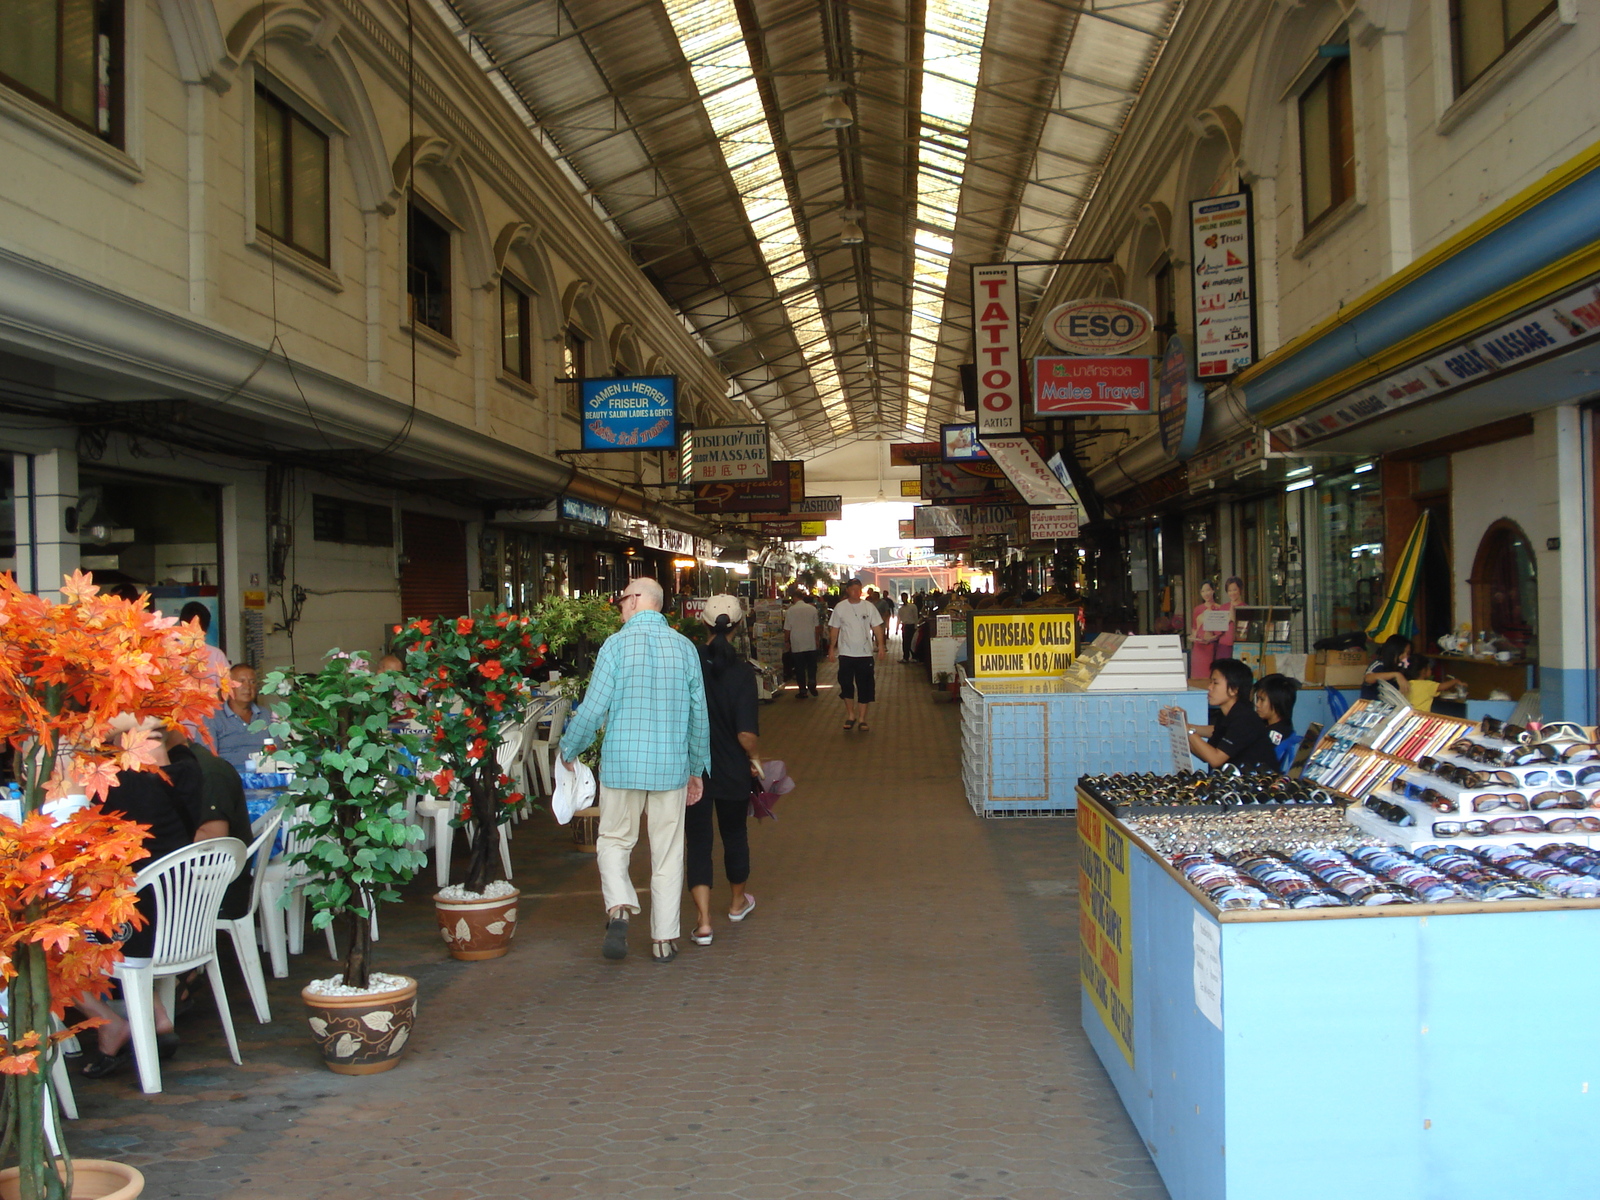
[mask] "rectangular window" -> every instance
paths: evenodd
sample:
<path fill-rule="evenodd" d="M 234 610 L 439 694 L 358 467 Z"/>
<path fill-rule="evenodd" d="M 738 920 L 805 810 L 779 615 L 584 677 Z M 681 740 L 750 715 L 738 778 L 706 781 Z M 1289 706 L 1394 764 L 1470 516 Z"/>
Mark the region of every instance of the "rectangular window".
<path fill-rule="evenodd" d="M 407 284 L 411 319 L 447 337 L 451 336 L 451 236 L 445 225 L 413 202 L 408 211 Z"/>
<path fill-rule="evenodd" d="M 586 339 L 575 329 L 569 327 L 563 337 L 563 369 L 566 378 L 575 381 L 587 376 L 586 354 Z M 567 389 L 565 407 L 567 415 L 576 419 L 581 418 L 578 386 L 574 381 Z"/>
<path fill-rule="evenodd" d="M 501 292 L 502 310 L 502 366 L 505 372 L 527 382 L 532 380 L 530 315 L 531 299 L 526 291 L 507 280 L 503 280 Z"/>
<path fill-rule="evenodd" d="M 1334 58 L 1301 95 L 1299 101 L 1302 196 L 1304 227 L 1306 232 L 1355 193 L 1354 143 L 1349 57 Z"/>
<path fill-rule="evenodd" d="M 255 121 L 255 181 L 257 229 L 325 264 L 329 261 L 329 139 L 273 93 L 258 85 L 256 92 Z"/>
<path fill-rule="evenodd" d="M 384 547 L 394 546 L 393 512 L 389 507 L 319 494 L 313 494 L 313 536 L 316 541 Z"/>
<path fill-rule="evenodd" d="M 121 145 L 122 39 L 122 0 L 3 0 L 0 4 L 0 82 L 55 111 L 109 143 Z"/>
<path fill-rule="evenodd" d="M 1451 32 L 1457 94 L 1464 91 L 1540 22 L 1558 8 L 1554 0 L 1451 0 Z"/>

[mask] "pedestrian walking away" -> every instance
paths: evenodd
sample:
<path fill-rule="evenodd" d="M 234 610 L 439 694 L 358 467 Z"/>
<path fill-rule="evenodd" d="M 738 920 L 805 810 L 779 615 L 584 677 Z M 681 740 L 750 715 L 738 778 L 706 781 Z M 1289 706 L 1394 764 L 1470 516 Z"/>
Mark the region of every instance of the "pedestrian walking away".
<path fill-rule="evenodd" d="M 605 727 L 597 794 L 600 812 L 596 850 L 607 922 L 602 954 L 616 961 L 626 957 L 629 918 L 641 910 L 629 873 L 629 859 L 639 836 L 641 815 L 647 819 L 651 860 L 651 927 L 653 960 L 665 964 L 676 958 L 684 869 L 685 806 L 699 801 L 710 760 L 708 720 L 702 674 L 695 645 L 669 627 L 661 612 L 664 594 L 656 579 L 643 577 L 633 580 L 619 598 L 624 626 L 602 644 L 583 702 L 572 717 L 560 742 L 561 769 L 568 770 Z"/>
<path fill-rule="evenodd" d="M 796 699 L 817 696 L 816 673 L 818 650 L 817 642 L 820 619 L 817 609 L 803 593 L 796 591 L 791 593 L 791 603 L 785 614 L 784 623 L 785 644 L 793 659 L 797 686 Z"/>
<path fill-rule="evenodd" d="M 902 662 L 909 662 L 912 658 L 916 629 L 920 619 L 918 604 L 906 593 L 902 593 L 897 618 L 902 644 Z"/>
<path fill-rule="evenodd" d="M 829 657 L 838 659 L 838 683 L 840 694 L 846 705 L 845 732 L 857 727 L 862 731 L 868 731 L 867 708 L 875 698 L 875 658 L 885 653 L 886 639 L 884 619 L 876 606 L 862 597 L 862 584 L 857 578 L 846 583 L 844 597 L 834 609 L 829 621 Z"/>
<path fill-rule="evenodd" d="M 696 945 L 712 945 L 714 934 L 710 911 L 713 877 L 713 821 L 723 841 L 725 873 L 731 888 L 729 919 L 740 923 L 755 907 L 755 897 L 745 890 L 750 871 L 747 819 L 753 782 L 761 778 L 758 737 L 759 705 L 754 669 L 734 648 L 728 635 L 742 622 L 742 606 L 736 596 L 713 596 L 701 616 L 715 632 L 700 653 L 709 721 L 711 766 L 705 781 L 703 801 L 689 806 L 686 818 L 687 881 L 696 909 L 696 924 L 691 936 Z"/>

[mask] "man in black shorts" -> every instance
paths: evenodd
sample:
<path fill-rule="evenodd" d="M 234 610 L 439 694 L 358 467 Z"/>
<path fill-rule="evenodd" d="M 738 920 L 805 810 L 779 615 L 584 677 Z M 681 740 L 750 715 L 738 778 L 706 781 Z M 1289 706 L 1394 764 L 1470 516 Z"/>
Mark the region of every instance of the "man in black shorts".
<path fill-rule="evenodd" d="M 845 732 L 859 725 L 862 731 L 868 731 L 867 707 L 875 698 L 875 658 L 884 654 L 886 647 L 885 621 L 877 607 L 862 597 L 862 582 L 854 579 L 847 583 L 844 597 L 835 607 L 829 619 L 829 659 L 837 657 L 839 693 L 846 705 Z"/>

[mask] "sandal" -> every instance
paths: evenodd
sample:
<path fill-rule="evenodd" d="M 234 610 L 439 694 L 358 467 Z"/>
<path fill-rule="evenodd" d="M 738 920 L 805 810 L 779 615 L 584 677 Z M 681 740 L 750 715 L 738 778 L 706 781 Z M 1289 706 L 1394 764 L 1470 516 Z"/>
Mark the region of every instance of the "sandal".
<path fill-rule="evenodd" d="M 627 954 L 628 915 L 625 911 L 621 916 L 608 919 L 602 950 L 603 957 L 609 960 L 620 960 L 625 958 Z"/>
<path fill-rule="evenodd" d="M 851 719 L 852 720 L 846 720 L 843 725 L 843 730 L 847 732 L 852 730 L 856 724 L 855 720 Z"/>
<path fill-rule="evenodd" d="M 756 898 L 751 893 L 746 893 L 747 904 L 737 913 L 729 912 L 729 920 L 736 922 L 741 922 L 752 912 L 756 906 Z"/>
<path fill-rule="evenodd" d="M 652 941 L 652 948 L 653 961 L 659 965 L 668 964 L 678 956 L 678 946 L 676 940 Z"/>
<path fill-rule="evenodd" d="M 870 731 L 870 726 L 865 720 L 861 720 L 858 724 L 858 731 L 865 732 Z"/>
<path fill-rule="evenodd" d="M 708 946 L 712 944 L 714 939 L 714 932 L 708 928 L 703 934 L 697 929 L 691 933 L 691 941 L 698 946 Z"/>

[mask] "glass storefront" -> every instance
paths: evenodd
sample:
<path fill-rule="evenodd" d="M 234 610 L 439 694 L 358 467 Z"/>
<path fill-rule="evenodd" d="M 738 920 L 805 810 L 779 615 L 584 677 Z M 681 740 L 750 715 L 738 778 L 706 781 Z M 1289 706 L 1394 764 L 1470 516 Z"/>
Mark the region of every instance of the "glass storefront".
<path fill-rule="evenodd" d="M 1371 469 L 1319 479 L 1315 487 L 1312 519 L 1321 530 L 1318 585 L 1309 599 L 1308 630 L 1311 641 L 1330 635 L 1362 631 L 1382 599 L 1384 583 L 1384 510 L 1379 470 Z"/>

